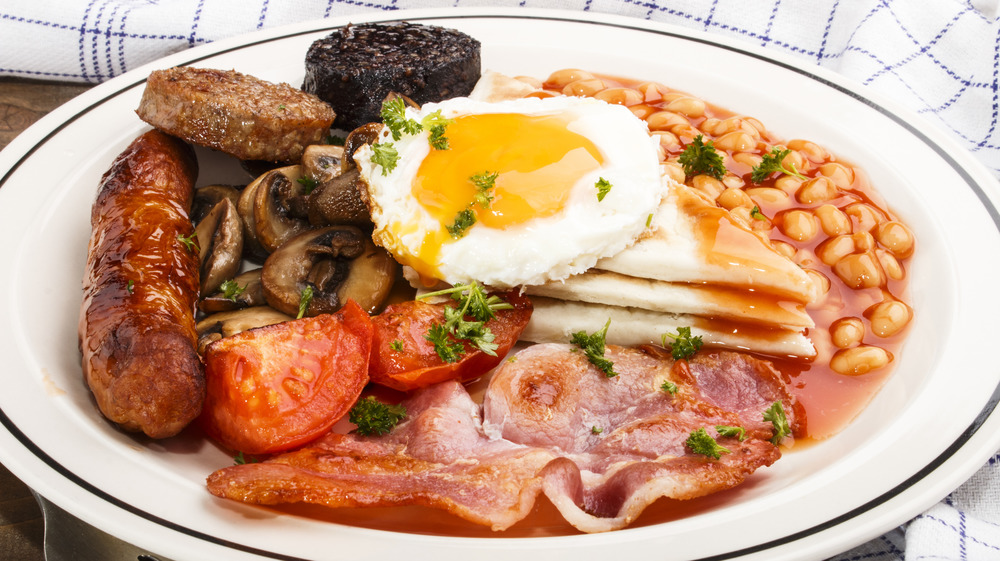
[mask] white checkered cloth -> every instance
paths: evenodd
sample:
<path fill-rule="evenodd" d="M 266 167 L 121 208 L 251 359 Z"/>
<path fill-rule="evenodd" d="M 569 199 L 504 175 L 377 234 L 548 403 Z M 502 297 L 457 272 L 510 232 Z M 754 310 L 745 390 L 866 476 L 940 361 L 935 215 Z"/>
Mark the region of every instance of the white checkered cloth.
<path fill-rule="evenodd" d="M 615 14 L 668 23 L 727 36 L 798 57 L 805 63 L 826 67 L 901 102 L 953 136 L 1000 178 L 1000 132 L 998 128 L 1000 84 L 1000 0 L 933 0 L 609 0 L 283 0 L 32 0 L 0 0 L 0 75 L 96 83 L 173 52 L 250 31 L 311 19 L 415 8 L 479 6 L 564 9 Z M 921 516 L 878 539 L 839 556 L 835 560 L 914 561 L 1000 560 L 1000 453 L 964 485 Z"/>

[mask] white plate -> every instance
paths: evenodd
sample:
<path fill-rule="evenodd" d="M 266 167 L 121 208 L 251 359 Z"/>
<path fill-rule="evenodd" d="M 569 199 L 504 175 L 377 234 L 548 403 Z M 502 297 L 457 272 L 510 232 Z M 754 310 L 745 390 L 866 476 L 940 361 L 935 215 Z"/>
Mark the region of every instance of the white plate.
<path fill-rule="evenodd" d="M 909 271 L 916 318 L 895 375 L 854 424 L 835 437 L 790 454 L 737 490 L 728 492 L 671 521 L 606 534 L 553 537 L 447 537 L 385 531 L 336 523 L 309 508 L 292 515 L 215 499 L 204 490 L 204 477 L 233 460 L 206 442 L 192 437 L 152 443 L 120 433 L 100 418 L 82 381 L 76 336 L 81 280 L 89 231 L 89 211 L 99 178 L 115 156 L 146 127 L 133 113 L 150 69 L 182 64 L 235 69 L 273 81 L 301 82 L 307 45 L 347 19 L 312 22 L 225 41 L 179 53 L 99 86 L 55 111 L 13 141 L 0 157 L 0 353 L 4 388 L 0 395 L 0 460 L 20 478 L 54 503 L 108 532 L 155 553 L 178 560 L 402 558 L 413 559 L 501 558 L 514 551 L 523 559 L 544 559 L 566 551 L 580 559 L 626 558 L 652 554 L 658 559 L 821 559 L 873 538 L 919 513 L 963 482 L 1000 446 L 1000 371 L 992 353 L 1000 300 L 995 296 L 1000 250 L 1000 189 L 987 171 L 949 139 L 894 103 L 819 69 L 728 40 L 637 20 L 572 12 L 436 10 L 385 14 L 382 19 L 406 19 L 458 28 L 482 40 L 485 68 L 543 78 L 556 69 L 571 67 L 657 81 L 759 119 L 783 138 L 808 138 L 864 168 L 892 208 L 912 226 L 920 247 Z M 202 185 L 229 172 L 210 162 L 203 166 Z M 395 513 L 387 509 L 375 513 L 391 520 Z"/>

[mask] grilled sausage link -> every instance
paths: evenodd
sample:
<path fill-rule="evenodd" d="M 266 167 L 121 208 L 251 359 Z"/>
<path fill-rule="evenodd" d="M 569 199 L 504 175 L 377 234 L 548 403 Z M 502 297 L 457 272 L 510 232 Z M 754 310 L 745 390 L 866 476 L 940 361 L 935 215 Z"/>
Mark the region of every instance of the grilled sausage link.
<path fill-rule="evenodd" d="M 190 146 L 155 129 L 136 138 L 104 174 L 91 216 L 92 233 L 83 283 L 83 299 L 78 330 L 84 376 L 103 415 L 128 431 L 141 431 L 154 439 L 175 435 L 200 414 L 205 392 L 204 370 L 196 349 L 195 310 L 199 287 L 198 248 L 188 246 L 193 229 L 189 214 L 198 167 Z"/>

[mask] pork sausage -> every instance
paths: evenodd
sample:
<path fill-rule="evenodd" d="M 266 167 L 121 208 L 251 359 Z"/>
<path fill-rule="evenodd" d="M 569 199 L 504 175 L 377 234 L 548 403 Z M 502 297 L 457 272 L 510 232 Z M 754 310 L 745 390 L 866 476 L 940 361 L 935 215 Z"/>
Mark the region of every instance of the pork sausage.
<path fill-rule="evenodd" d="M 83 284 L 83 298 L 78 329 L 84 376 L 102 413 L 125 430 L 144 433 L 156 439 L 175 435 L 199 414 L 204 400 L 205 386 L 203 367 L 196 349 L 195 311 L 199 287 L 198 249 L 192 245 L 193 227 L 189 216 L 198 164 L 189 145 L 155 129 L 138 137 L 118 156 L 103 177 L 91 216 L 92 232 Z"/>

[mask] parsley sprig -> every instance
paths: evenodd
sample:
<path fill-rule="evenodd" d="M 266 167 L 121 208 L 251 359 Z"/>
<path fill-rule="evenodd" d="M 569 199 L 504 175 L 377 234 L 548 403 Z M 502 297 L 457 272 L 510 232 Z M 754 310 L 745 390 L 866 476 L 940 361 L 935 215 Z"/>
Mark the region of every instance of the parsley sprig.
<path fill-rule="evenodd" d="M 498 346 L 494 341 L 496 335 L 484 324 L 495 317 L 495 311 L 513 309 L 511 305 L 495 295 L 487 295 L 486 291 L 476 282 L 468 284 L 456 284 L 451 288 L 420 295 L 417 299 L 424 299 L 446 295 L 457 301 L 458 307 L 445 306 L 443 314 L 445 322 L 433 324 L 424 337 L 433 344 L 438 355 L 445 363 L 457 362 L 465 353 L 464 342 L 468 342 L 481 351 L 495 357 Z"/>
<path fill-rule="evenodd" d="M 609 181 L 602 177 L 595 183 L 595 187 L 597 190 L 597 198 L 599 202 L 603 201 L 603 200 L 610 191 L 612 187 L 612 185 Z"/>
<path fill-rule="evenodd" d="M 667 332 L 663 334 L 661 338 L 662 346 L 670 349 L 672 357 L 676 360 L 690 358 L 700 350 L 703 344 L 701 336 L 692 336 L 690 327 L 679 327 L 676 334 Z"/>
<path fill-rule="evenodd" d="M 348 415 L 349 421 L 357 426 L 357 433 L 364 436 L 388 434 L 400 421 L 405 420 L 407 413 L 406 408 L 400 404 L 387 404 L 378 400 L 372 395 L 361 399 L 353 406 Z"/>
<path fill-rule="evenodd" d="M 715 149 L 712 141 L 703 144 L 703 135 L 698 135 L 691 143 L 687 145 L 679 157 L 679 161 L 686 175 L 690 177 L 701 174 L 708 175 L 716 179 L 722 179 L 726 171 L 723 158 Z"/>
<path fill-rule="evenodd" d="M 602 329 L 592 334 L 588 334 L 583 331 L 576 332 L 572 336 L 571 343 L 583 350 L 586 356 L 591 363 L 604 373 L 606 377 L 614 377 L 618 375 L 613 368 L 613 362 L 605 357 L 606 341 L 606 334 L 611 323 L 610 318 Z"/>
<path fill-rule="evenodd" d="M 783 173 L 804 180 L 807 178 L 797 171 L 794 164 L 790 164 L 789 168 L 784 166 L 783 159 L 792 151 L 789 149 L 784 149 L 774 146 L 771 151 L 763 156 L 760 163 L 752 168 L 751 181 L 758 184 L 767 179 L 772 173 L 777 172 Z"/>
<path fill-rule="evenodd" d="M 693 453 L 704 455 L 713 459 L 719 459 L 723 453 L 731 453 L 730 450 L 718 444 L 716 440 L 703 427 L 691 433 L 686 440 L 685 443 Z"/>
<path fill-rule="evenodd" d="M 763 420 L 771 422 L 774 429 L 774 433 L 770 441 L 773 445 L 778 445 L 786 436 L 790 436 L 792 433 L 789 423 L 780 401 L 776 401 L 763 413 Z"/>
<path fill-rule="evenodd" d="M 228 279 L 221 284 L 220 287 L 223 297 L 236 303 L 238 297 L 244 293 L 247 287 L 247 285 L 241 286 L 233 279 Z"/>
<path fill-rule="evenodd" d="M 394 141 L 400 140 L 404 134 L 409 135 L 414 135 L 426 129 L 429 133 L 428 141 L 432 148 L 439 150 L 448 150 L 448 140 L 444 133 L 453 120 L 444 117 L 440 109 L 426 115 L 419 122 L 406 116 L 406 106 L 403 98 L 397 97 L 383 102 L 380 114 L 383 122 L 389 130 Z"/>

